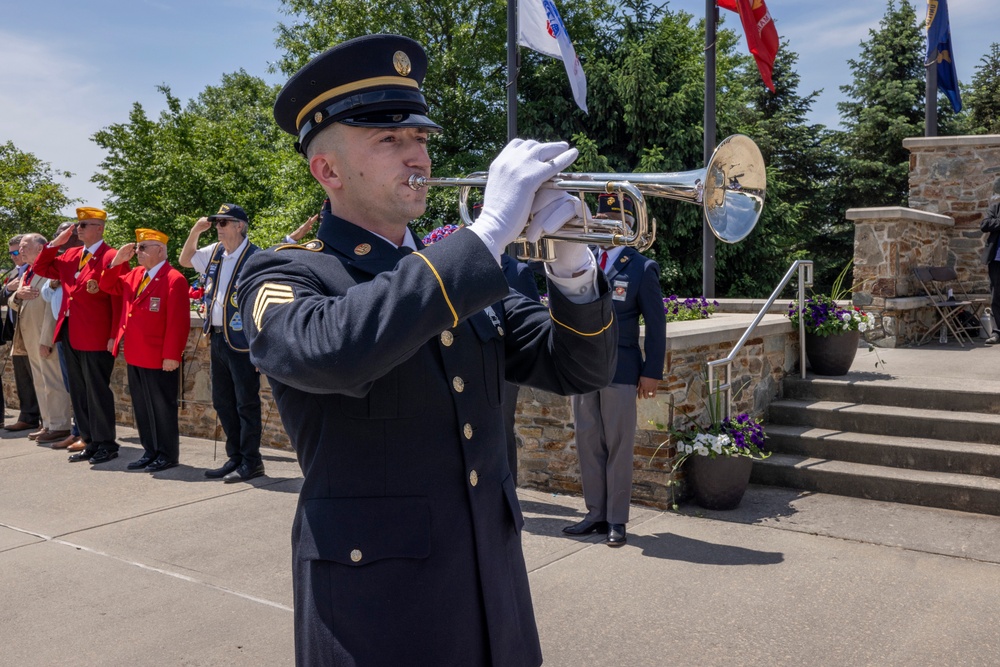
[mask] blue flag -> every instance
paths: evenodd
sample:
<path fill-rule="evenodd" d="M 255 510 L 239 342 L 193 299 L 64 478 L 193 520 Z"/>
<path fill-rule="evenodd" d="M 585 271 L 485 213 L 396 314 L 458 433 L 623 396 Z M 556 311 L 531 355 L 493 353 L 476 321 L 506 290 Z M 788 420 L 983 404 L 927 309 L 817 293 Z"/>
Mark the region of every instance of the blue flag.
<path fill-rule="evenodd" d="M 937 62 L 937 75 L 938 89 L 945 93 L 955 112 L 959 112 L 962 108 L 957 75 L 953 54 L 947 0 L 928 0 L 927 27 L 928 31 L 927 52 L 926 63 Z"/>

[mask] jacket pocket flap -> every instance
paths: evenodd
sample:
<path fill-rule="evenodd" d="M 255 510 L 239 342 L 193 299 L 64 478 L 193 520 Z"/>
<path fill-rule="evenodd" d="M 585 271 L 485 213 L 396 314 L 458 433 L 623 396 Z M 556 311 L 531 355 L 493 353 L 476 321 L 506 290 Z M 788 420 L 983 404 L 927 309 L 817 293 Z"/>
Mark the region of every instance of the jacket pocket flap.
<path fill-rule="evenodd" d="M 422 559 L 430 556 L 430 509 L 427 499 L 420 497 L 377 497 L 373 498 L 318 498 L 304 501 L 302 529 L 299 538 L 298 558 L 302 560 L 324 560 L 350 566 L 360 566 L 390 558 Z"/>

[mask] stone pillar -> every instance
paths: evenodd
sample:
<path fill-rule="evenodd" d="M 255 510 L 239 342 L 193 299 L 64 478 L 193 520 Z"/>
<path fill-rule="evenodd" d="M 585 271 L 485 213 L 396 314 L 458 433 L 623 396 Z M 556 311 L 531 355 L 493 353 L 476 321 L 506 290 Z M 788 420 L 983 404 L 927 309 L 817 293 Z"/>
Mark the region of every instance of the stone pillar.
<path fill-rule="evenodd" d="M 954 266 L 959 277 L 972 293 L 989 293 L 989 284 L 986 267 L 979 261 L 986 235 L 980 232 L 979 225 L 994 189 L 994 183 L 1000 176 L 1000 135 L 975 135 L 973 136 L 921 137 L 905 139 L 902 145 L 910 151 L 909 204 L 911 208 L 949 216 L 954 220 L 954 227 L 950 232 L 949 256 L 945 264 Z"/>
<path fill-rule="evenodd" d="M 865 336 L 870 341 L 890 348 L 912 341 L 918 331 L 916 319 L 926 319 L 929 313 L 913 313 L 927 305 L 925 298 L 907 299 L 914 296 L 923 297 L 923 291 L 913 276 L 913 268 L 920 266 L 939 266 L 948 265 L 950 234 L 955 224 L 950 216 L 900 207 L 848 209 L 846 218 L 855 222 L 855 237 L 853 277 L 854 304 L 876 314 L 876 331 Z"/>

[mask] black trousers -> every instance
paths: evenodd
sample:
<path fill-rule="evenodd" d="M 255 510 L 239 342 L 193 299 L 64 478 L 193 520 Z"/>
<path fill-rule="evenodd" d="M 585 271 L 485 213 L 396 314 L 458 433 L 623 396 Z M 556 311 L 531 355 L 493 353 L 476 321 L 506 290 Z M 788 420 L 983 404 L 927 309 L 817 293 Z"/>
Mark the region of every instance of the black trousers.
<path fill-rule="evenodd" d="M 19 412 L 18 421 L 34 425 L 38 425 L 40 421 L 40 412 L 37 395 L 35 391 L 28 357 L 23 355 L 14 355 L 12 359 L 13 371 L 19 406 Z"/>
<path fill-rule="evenodd" d="M 993 260 L 988 263 L 988 271 L 991 287 L 991 308 L 994 324 L 994 330 L 998 330 L 997 319 L 1000 315 L 1000 261 Z"/>
<path fill-rule="evenodd" d="M 249 353 L 233 351 L 226 342 L 223 334 L 214 332 L 211 336 L 211 373 L 213 405 L 226 435 L 226 452 L 229 459 L 237 463 L 245 463 L 252 468 L 261 464 L 260 444 L 262 429 L 259 373 L 251 361 Z"/>
<path fill-rule="evenodd" d="M 178 418 L 179 370 L 167 371 L 127 365 L 129 388 L 135 419 L 141 442 L 147 456 L 175 462 L 179 461 L 179 433 Z"/>
<path fill-rule="evenodd" d="M 70 397 L 81 439 L 86 443 L 86 451 L 95 452 L 100 449 L 116 452 L 119 448 L 116 438 L 115 409 L 114 395 L 110 387 L 110 380 L 114 365 L 114 356 L 106 351 L 77 351 L 69 344 L 69 323 L 67 319 L 60 329 L 59 337 L 64 346 L 70 385 Z"/>

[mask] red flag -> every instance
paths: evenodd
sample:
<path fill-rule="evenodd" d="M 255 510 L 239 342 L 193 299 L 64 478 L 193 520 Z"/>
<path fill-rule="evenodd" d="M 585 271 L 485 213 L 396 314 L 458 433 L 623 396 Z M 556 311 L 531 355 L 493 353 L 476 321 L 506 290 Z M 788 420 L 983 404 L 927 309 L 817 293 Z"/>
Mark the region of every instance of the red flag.
<path fill-rule="evenodd" d="M 774 87 L 771 75 L 775 58 L 779 47 L 779 38 L 771 16 L 763 0 L 717 0 L 718 7 L 739 13 L 747 40 L 749 50 L 755 59 L 762 78 L 767 88 L 774 92 Z"/>

